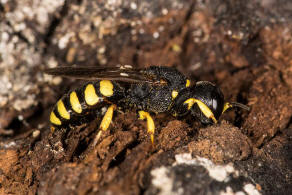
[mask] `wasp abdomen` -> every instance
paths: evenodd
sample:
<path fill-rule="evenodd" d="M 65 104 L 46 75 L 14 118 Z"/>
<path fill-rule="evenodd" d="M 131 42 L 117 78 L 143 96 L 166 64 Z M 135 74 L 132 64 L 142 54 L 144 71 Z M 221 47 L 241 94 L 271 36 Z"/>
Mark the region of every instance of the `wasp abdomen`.
<path fill-rule="evenodd" d="M 79 115 L 84 115 L 90 110 L 94 109 L 106 100 L 110 104 L 115 104 L 119 99 L 123 97 L 123 89 L 119 85 L 114 82 L 107 80 L 101 80 L 101 81 L 89 83 L 78 89 L 71 91 L 63 96 L 57 103 L 52 111 L 50 115 L 50 121 L 53 125 L 60 126 L 68 122 L 73 118 L 75 118 Z"/>

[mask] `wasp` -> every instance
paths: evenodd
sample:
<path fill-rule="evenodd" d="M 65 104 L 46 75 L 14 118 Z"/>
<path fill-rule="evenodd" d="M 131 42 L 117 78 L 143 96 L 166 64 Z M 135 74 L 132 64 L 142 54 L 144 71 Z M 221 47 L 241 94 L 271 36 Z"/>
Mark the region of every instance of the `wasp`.
<path fill-rule="evenodd" d="M 64 66 L 44 70 L 48 74 L 74 78 L 88 80 L 88 83 L 67 93 L 57 102 L 50 115 L 50 121 L 53 127 L 61 127 L 79 119 L 90 111 L 106 107 L 107 109 L 101 121 L 99 128 L 100 130 L 97 135 L 97 139 L 108 129 L 113 117 L 114 111 L 119 110 L 123 111 L 136 110 L 139 119 L 147 121 L 147 131 L 150 135 L 152 144 L 154 143 L 155 125 L 152 115 L 156 114 L 166 112 L 176 117 L 183 117 L 190 114 L 204 124 L 212 124 L 217 122 L 222 114 L 228 109 L 234 107 L 238 107 L 249 110 L 249 107 L 236 102 L 225 102 L 224 96 L 219 87 L 208 81 L 199 81 L 192 84 L 190 80 L 183 74 L 173 67 L 159 66 L 152 66 L 143 69 L 135 68 L 128 65 L 113 67 L 80 67 Z"/>

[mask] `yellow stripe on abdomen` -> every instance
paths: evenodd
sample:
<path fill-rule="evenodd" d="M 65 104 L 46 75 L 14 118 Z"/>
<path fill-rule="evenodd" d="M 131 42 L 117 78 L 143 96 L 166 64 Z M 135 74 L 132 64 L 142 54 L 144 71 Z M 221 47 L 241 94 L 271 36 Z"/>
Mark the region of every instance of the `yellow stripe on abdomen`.
<path fill-rule="evenodd" d="M 50 115 L 50 122 L 55 125 L 61 125 L 62 124 L 60 119 L 56 116 L 54 112 L 52 111 Z"/>
<path fill-rule="evenodd" d="M 82 107 L 79 100 L 77 95 L 75 91 L 74 91 L 70 93 L 70 104 L 72 108 L 76 113 L 80 114 L 82 111 Z"/>
<path fill-rule="evenodd" d="M 103 80 L 101 81 L 100 82 L 100 93 L 104 96 L 108 97 L 112 96 L 114 92 L 113 89 L 114 87 L 112 82 L 108 80 Z"/>
<path fill-rule="evenodd" d="M 70 119 L 70 115 L 66 108 L 65 107 L 65 106 L 62 100 L 59 100 L 57 103 L 57 110 L 60 116 L 65 119 L 69 120 Z"/>
<path fill-rule="evenodd" d="M 97 95 L 94 87 L 93 84 L 88 84 L 85 89 L 84 93 L 84 97 L 86 102 L 88 105 L 92 106 L 98 103 L 99 102 L 99 98 L 98 95 Z"/>

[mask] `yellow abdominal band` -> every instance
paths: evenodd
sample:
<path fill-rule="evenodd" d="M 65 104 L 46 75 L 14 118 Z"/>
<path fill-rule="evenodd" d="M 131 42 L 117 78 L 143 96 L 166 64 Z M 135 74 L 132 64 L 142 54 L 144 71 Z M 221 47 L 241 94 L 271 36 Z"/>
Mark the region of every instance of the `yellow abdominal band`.
<path fill-rule="evenodd" d="M 92 106 L 98 103 L 99 102 L 99 98 L 97 94 L 96 93 L 95 88 L 93 84 L 88 84 L 85 89 L 84 94 L 85 101 L 88 105 Z"/>
<path fill-rule="evenodd" d="M 58 126 L 62 124 L 60 119 L 55 115 L 54 111 L 52 111 L 50 115 L 50 122 L 55 125 L 59 125 Z"/>
<path fill-rule="evenodd" d="M 65 106 L 62 100 L 59 100 L 57 103 L 57 110 L 60 116 L 65 119 L 69 120 L 70 119 L 70 115 L 66 108 L 65 107 Z"/>
<path fill-rule="evenodd" d="M 103 80 L 101 81 L 100 82 L 100 93 L 104 96 L 108 97 L 112 96 L 114 92 L 113 89 L 114 87 L 112 82 L 108 80 Z"/>
<path fill-rule="evenodd" d="M 70 104 L 72 108 L 76 113 L 80 114 L 82 111 L 82 107 L 80 103 L 77 95 L 75 91 L 74 91 L 70 93 Z"/>

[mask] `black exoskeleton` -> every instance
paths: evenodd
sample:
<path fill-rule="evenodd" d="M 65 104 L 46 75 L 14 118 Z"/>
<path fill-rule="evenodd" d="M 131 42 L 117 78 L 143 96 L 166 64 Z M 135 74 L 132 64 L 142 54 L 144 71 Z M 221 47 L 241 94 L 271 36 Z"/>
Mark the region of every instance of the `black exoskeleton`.
<path fill-rule="evenodd" d="M 97 136 L 97 140 L 100 136 L 102 131 L 106 131 L 110 124 L 115 109 L 127 110 L 136 109 L 140 119 L 146 119 L 148 131 L 150 133 L 153 144 L 155 127 L 151 114 L 167 112 L 175 116 L 184 116 L 190 113 L 204 124 L 216 123 L 221 115 L 229 108 L 235 106 L 248 109 L 247 106 L 237 103 L 229 103 L 224 101 L 224 97 L 219 87 L 207 81 L 200 81 L 193 84 L 180 72 L 175 68 L 159 66 L 154 66 L 144 69 L 135 69 L 128 65 L 115 67 L 68 67 L 68 66 L 49 69 L 45 70 L 48 74 L 72 77 L 91 81 L 80 88 L 69 92 L 60 99 L 52 111 L 50 117 L 50 121 L 55 127 L 67 124 L 85 115 L 88 110 L 99 109 L 104 106 L 108 107 L 100 125 L 100 130 Z"/>

